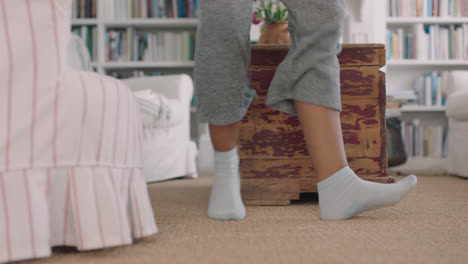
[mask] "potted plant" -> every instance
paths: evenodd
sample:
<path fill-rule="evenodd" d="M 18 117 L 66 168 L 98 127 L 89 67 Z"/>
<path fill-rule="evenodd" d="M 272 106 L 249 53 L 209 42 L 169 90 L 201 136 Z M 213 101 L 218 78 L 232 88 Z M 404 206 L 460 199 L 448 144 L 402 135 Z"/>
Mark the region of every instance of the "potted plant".
<path fill-rule="evenodd" d="M 261 35 L 259 40 L 259 44 L 285 44 L 289 45 L 291 41 L 288 29 L 288 11 L 284 4 L 279 0 L 258 0 L 256 10 L 253 19 L 253 23 L 256 24 L 264 23 L 261 30 Z"/>

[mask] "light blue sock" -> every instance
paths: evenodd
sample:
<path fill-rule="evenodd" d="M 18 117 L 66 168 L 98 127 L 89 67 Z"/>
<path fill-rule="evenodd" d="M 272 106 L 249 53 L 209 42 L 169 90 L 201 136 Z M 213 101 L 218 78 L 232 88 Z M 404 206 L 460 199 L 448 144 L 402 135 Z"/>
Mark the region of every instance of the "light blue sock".
<path fill-rule="evenodd" d="M 417 185 L 417 176 L 411 175 L 397 183 L 391 184 L 385 184 L 372 182 L 363 180 L 356 175 L 349 166 L 347 166 L 342 169 L 323 181 L 319 182 L 318 187 L 320 211 L 320 216 L 322 220 L 346 220 L 362 212 L 396 204 L 410 191 Z"/>
<path fill-rule="evenodd" d="M 239 163 L 238 150 L 236 146 L 235 148 L 227 152 L 215 152 L 215 174 L 209 203 L 208 216 L 213 219 L 220 220 L 240 220 L 245 218 L 246 212 L 241 195 L 240 184 Z"/>

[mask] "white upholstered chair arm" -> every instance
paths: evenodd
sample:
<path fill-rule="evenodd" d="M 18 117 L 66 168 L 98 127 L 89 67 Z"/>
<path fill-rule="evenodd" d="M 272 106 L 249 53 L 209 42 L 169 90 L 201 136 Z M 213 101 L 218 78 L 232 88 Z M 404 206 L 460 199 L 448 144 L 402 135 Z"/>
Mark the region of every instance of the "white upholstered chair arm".
<path fill-rule="evenodd" d="M 143 90 L 150 89 L 157 93 L 161 94 L 170 99 L 180 99 L 186 104 L 190 104 L 193 94 L 194 89 L 193 84 L 191 77 L 185 74 L 178 74 L 176 75 L 156 76 L 135 78 L 131 78 L 123 80 L 133 91 Z"/>

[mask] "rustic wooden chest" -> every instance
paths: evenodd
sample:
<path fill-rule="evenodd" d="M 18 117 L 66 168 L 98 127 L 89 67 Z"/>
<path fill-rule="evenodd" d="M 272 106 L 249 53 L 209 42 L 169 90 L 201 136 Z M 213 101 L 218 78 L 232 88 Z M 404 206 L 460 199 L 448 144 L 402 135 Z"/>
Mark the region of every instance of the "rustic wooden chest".
<path fill-rule="evenodd" d="M 297 117 L 282 113 L 265 105 L 267 91 L 277 67 L 287 54 L 288 46 L 254 45 L 252 49 L 252 63 L 251 67 L 252 87 L 256 90 L 258 95 L 242 122 L 239 149 L 243 199 L 247 205 L 289 205 L 291 200 L 298 200 L 301 193 L 317 192 L 317 180 L 307 150 L 301 127 Z M 385 45 L 367 44 L 365 45 L 343 45 L 343 51 L 340 55 L 342 107 L 341 120 L 346 151 L 350 165 L 360 177 L 369 180 L 386 183 L 393 182 L 392 178 L 387 176 L 387 166 L 385 120 L 385 74 L 379 70 L 385 63 Z"/>

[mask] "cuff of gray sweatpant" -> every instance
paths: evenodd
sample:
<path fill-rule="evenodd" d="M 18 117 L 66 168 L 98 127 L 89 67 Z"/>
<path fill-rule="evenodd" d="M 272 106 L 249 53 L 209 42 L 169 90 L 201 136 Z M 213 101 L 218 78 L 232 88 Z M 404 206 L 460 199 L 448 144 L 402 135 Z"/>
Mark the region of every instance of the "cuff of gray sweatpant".
<path fill-rule="evenodd" d="M 198 117 L 200 122 L 207 123 L 211 125 L 218 126 L 225 126 L 233 124 L 242 120 L 246 114 L 252 102 L 257 96 L 256 91 L 250 88 L 244 89 L 244 95 L 242 99 L 239 107 L 235 109 L 226 109 L 222 110 L 218 108 L 218 109 L 208 106 L 198 105 Z"/>
<path fill-rule="evenodd" d="M 340 95 L 329 95 L 325 97 L 321 97 L 311 96 L 309 92 L 299 89 L 294 92 L 294 94 L 289 96 L 285 95 L 277 98 L 271 101 L 267 100 L 266 105 L 287 114 L 292 115 L 298 115 L 295 106 L 295 101 L 305 102 L 313 105 L 317 105 L 329 108 L 340 112 L 342 111 L 341 100 Z"/>
<path fill-rule="evenodd" d="M 293 99 L 299 101 L 315 105 L 326 107 L 340 112 L 342 111 L 341 96 L 339 92 L 337 93 L 329 92 L 325 92 L 321 94 L 316 94 L 312 96 L 310 90 L 306 89 L 296 88 L 293 93 Z M 340 91 L 339 87 L 335 90 Z M 313 89 L 312 89 L 314 91 L 318 91 Z"/>

